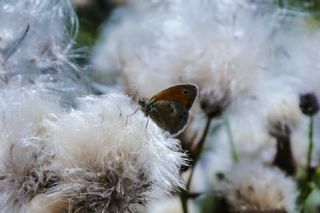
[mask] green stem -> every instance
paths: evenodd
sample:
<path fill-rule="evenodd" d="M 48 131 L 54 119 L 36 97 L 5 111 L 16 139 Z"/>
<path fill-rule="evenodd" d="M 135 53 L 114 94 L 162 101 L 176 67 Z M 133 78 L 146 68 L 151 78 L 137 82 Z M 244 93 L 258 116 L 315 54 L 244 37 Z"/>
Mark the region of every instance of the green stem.
<path fill-rule="evenodd" d="M 313 116 L 310 116 L 309 130 L 308 135 L 309 139 L 309 143 L 307 155 L 306 175 L 305 179 L 303 180 L 302 181 L 302 189 L 300 194 L 299 203 L 301 206 L 300 212 L 303 213 L 304 211 L 305 200 L 306 201 L 313 190 L 313 189 L 311 186 L 313 180 L 314 172 L 312 168 L 312 161 L 313 143 L 313 132 L 314 120 Z"/>
<path fill-rule="evenodd" d="M 313 143 L 313 125 L 314 121 L 313 116 L 310 117 L 309 132 L 309 143 L 307 159 L 307 169 L 308 179 L 309 181 L 311 177 L 310 169 L 312 165 L 311 164 L 312 159 Z"/>
<path fill-rule="evenodd" d="M 189 190 L 192 178 L 194 172 L 194 168 L 196 164 L 200 157 L 203 147 L 204 143 L 208 133 L 211 122 L 211 118 L 208 117 L 206 123 L 205 128 L 203 132 L 202 136 L 198 143 L 192 164 L 192 168 L 188 181 L 186 185 L 186 189 Z"/>
<path fill-rule="evenodd" d="M 233 160 L 235 163 L 239 163 L 239 157 L 237 153 L 237 149 L 233 139 L 232 130 L 231 132 L 231 127 L 226 114 L 223 116 L 225 127 L 226 125 L 226 129 L 229 139 L 229 141 L 231 148 Z"/>
<path fill-rule="evenodd" d="M 188 213 L 188 212 L 187 199 L 188 201 L 187 194 L 188 192 L 184 189 L 182 189 L 180 193 L 180 198 L 182 207 L 183 213 Z"/>
<path fill-rule="evenodd" d="M 183 213 L 188 213 L 187 200 L 188 202 L 188 195 L 191 183 L 192 178 L 194 173 L 195 167 L 196 164 L 200 157 L 200 155 L 202 151 L 204 143 L 208 133 L 212 118 L 208 116 L 207 120 L 206 125 L 203 132 L 201 139 L 200 139 L 196 148 L 195 151 L 194 160 L 193 158 L 191 172 L 186 184 L 186 188 L 181 190 L 180 196 Z"/>

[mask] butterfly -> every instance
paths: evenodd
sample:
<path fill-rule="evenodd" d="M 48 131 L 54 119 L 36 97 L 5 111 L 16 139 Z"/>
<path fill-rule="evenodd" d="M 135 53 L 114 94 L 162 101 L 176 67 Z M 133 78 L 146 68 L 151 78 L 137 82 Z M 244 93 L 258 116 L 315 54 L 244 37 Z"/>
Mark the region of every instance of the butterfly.
<path fill-rule="evenodd" d="M 140 109 L 144 112 L 145 116 L 149 116 L 159 127 L 168 132 L 172 135 L 177 135 L 182 132 L 185 128 L 188 122 L 189 118 L 189 111 L 197 97 L 199 92 L 197 85 L 187 83 L 189 84 L 182 84 L 173 86 L 162 91 L 153 96 L 149 99 L 144 98 L 140 98 L 138 102 L 140 106 Z"/>

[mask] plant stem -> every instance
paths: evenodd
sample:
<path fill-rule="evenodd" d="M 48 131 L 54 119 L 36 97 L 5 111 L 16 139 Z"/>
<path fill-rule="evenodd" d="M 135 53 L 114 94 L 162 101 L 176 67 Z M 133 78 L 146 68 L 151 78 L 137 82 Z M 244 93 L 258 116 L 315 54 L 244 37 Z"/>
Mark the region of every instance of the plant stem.
<path fill-rule="evenodd" d="M 204 143 L 208 133 L 211 122 L 212 119 L 208 117 L 206 123 L 202 136 L 198 143 L 195 153 L 194 158 L 192 164 L 192 170 L 187 183 L 186 188 L 188 190 L 189 190 L 191 182 L 192 177 L 194 172 L 194 168 L 196 164 L 200 157 L 203 147 Z"/>
<path fill-rule="evenodd" d="M 279 123 L 275 125 L 274 125 L 270 132 L 270 135 L 276 139 L 276 154 L 273 161 L 272 165 L 273 165 L 279 168 L 288 175 L 293 177 L 296 173 L 296 164 L 294 159 L 292 150 L 291 145 L 291 138 L 290 140 L 291 131 L 288 125 L 283 125 Z"/>
<path fill-rule="evenodd" d="M 233 160 L 235 163 L 239 163 L 239 157 L 237 153 L 237 151 L 233 138 L 230 124 L 228 120 L 227 115 L 224 115 L 223 117 L 225 126 L 226 126 L 227 133 L 229 138 L 229 141 L 231 148 Z"/>
<path fill-rule="evenodd" d="M 188 191 L 187 193 L 186 189 L 182 189 L 180 193 L 180 198 L 182 207 L 183 213 L 188 213 L 188 212 L 187 199 L 188 201 L 187 195 Z"/>
<path fill-rule="evenodd" d="M 309 130 L 308 135 L 309 139 L 309 143 L 307 157 L 306 173 L 306 177 L 302 180 L 302 184 L 301 185 L 302 187 L 298 201 L 301 206 L 301 208 L 300 212 L 303 213 L 304 211 L 305 200 L 306 201 L 313 190 L 312 185 L 311 187 L 314 177 L 313 178 L 315 170 L 312 167 L 312 161 L 313 141 L 313 132 L 314 120 L 313 116 L 310 116 Z"/>
<path fill-rule="evenodd" d="M 204 143 L 208 133 L 212 118 L 211 117 L 207 117 L 207 119 L 205 127 L 201 138 L 199 141 L 197 146 L 195 150 L 195 154 L 192 163 L 191 167 L 191 172 L 186 184 L 186 188 L 181 190 L 180 196 L 183 213 L 188 213 L 187 200 L 188 202 L 188 195 L 191 183 L 192 178 L 194 173 L 195 167 L 196 164 L 200 157 L 200 155 L 202 151 Z"/>
<path fill-rule="evenodd" d="M 308 180 L 312 179 L 311 178 L 311 169 L 309 169 L 313 166 L 311 164 L 312 159 L 313 143 L 313 125 L 314 121 L 313 116 L 310 116 L 309 133 L 309 143 L 307 159 L 307 170 Z"/>

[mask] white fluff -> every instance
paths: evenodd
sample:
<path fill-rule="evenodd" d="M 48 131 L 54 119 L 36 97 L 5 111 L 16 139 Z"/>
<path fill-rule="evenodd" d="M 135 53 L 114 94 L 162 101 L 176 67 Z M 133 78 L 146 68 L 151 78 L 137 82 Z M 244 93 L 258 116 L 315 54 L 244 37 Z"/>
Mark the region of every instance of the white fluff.
<path fill-rule="evenodd" d="M 259 163 L 256 163 L 252 161 L 244 161 L 233 167 L 230 171 L 225 174 L 225 180 L 216 183 L 215 189 L 219 194 L 227 200 L 234 211 L 267 211 L 284 210 L 288 212 L 294 212 L 296 199 L 298 194 L 296 186 L 292 179 L 286 176 L 278 169 L 265 166 Z"/>
<path fill-rule="evenodd" d="M 269 34 L 274 27 L 272 23 L 269 28 L 265 28 L 265 23 L 276 20 L 276 15 L 270 15 L 266 17 L 254 15 L 255 11 L 238 5 L 216 1 L 189 1 L 187 5 L 182 1 L 161 1 L 151 4 L 144 4 L 144 10 L 138 9 L 131 4 L 125 9 L 117 11 L 107 26 L 104 34 L 97 46 L 93 58 L 94 63 L 99 71 L 99 79 L 113 79 L 120 75 L 124 80 L 125 87 L 134 86 L 142 96 L 150 96 L 155 92 L 175 83 L 192 81 L 198 84 L 200 88 L 209 87 L 219 98 L 227 92 L 232 92 L 232 97 L 249 91 L 259 77 L 261 71 L 260 67 L 264 67 L 267 62 L 267 47 L 263 48 L 263 43 L 269 42 Z"/>
<path fill-rule="evenodd" d="M 46 136 L 46 130 L 42 123 L 44 118 L 51 118 L 51 113 L 60 113 L 58 101 L 53 98 L 45 98 L 35 91 L 23 91 L 19 89 L 7 89 L 1 91 L 0 98 L 0 111 L 2 118 L 0 121 L 1 130 L 0 135 L 0 192 L 0 206 L 1 212 L 21 212 L 35 196 L 46 191 L 46 189 L 52 186 L 58 178 L 50 171 L 50 161 L 53 156 L 51 152 L 48 148 L 45 140 Z"/>
<path fill-rule="evenodd" d="M 47 126 L 55 154 L 53 165 L 53 170 L 62 177 L 63 182 L 51 191 L 57 196 L 67 197 L 71 211 L 96 211 L 123 212 L 130 209 L 135 209 L 135 204 L 139 203 L 143 204 L 151 199 L 151 194 L 158 191 L 167 192 L 182 186 L 179 173 L 179 167 L 185 163 L 185 155 L 179 152 L 179 141 L 171 138 L 150 120 L 146 128 L 148 118 L 140 111 L 128 117 L 135 109 L 128 97 L 118 93 L 112 93 L 100 98 L 91 97 L 81 100 L 80 108 L 64 115 L 59 116 L 57 122 L 48 122 Z"/>
<path fill-rule="evenodd" d="M 181 205 L 181 201 L 179 197 L 177 196 L 171 196 L 159 195 L 158 199 L 151 203 L 148 207 L 144 212 L 147 213 L 183 213 L 183 211 Z M 190 202 L 188 202 L 188 211 L 191 213 L 197 213 L 198 211 L 196 207 L 193 203 L 192 201 Z"/>
<path fill-rule="evenodd" d="M 64 0 L 52 1 L 22 0 L 9 0 L 1 2 L 0 11 L 0 78 L 1 76 L 0 86 L 4 87 L 8 84 L 14 84 L 18 86 L 32 86 L 39 90 L 48 90 L 51 92 L 63 97 L 62 101 L 67 104 L 73 103 L 73 98 L 80 95 L 87 94 L 90 90 L 87 81 L 86 73 L 73 62 L 74 58 L 79 57 L 79 53 L 72 50 L 72 48 L 78 27 L 77 19 L 69 2 Z"/>

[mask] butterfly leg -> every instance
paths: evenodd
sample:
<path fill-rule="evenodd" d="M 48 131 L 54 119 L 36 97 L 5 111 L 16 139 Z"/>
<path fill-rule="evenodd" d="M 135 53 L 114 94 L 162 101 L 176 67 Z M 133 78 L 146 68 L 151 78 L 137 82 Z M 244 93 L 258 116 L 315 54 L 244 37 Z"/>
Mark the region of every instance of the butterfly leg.
<path fill-rule="evenodd" d="M 149 111 L 146 113 L 145 113 L 147 117 L 147 122 L 145 128 L 146 130 L 149 122 L 149 120 L 150 118 L 148 116 L 150 113 L 158 111 L 157 110 L 157 109 L 153 107 L 151 107 Z"/>
<path fill-rule="evenodd" d="M 149 121 L 149 118 L 148 116 L 145 128 L 146 131 Z"/>

